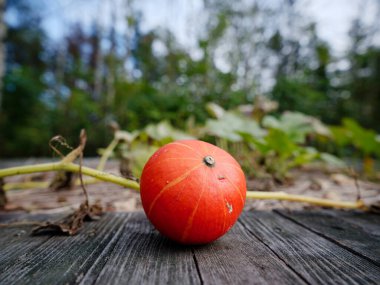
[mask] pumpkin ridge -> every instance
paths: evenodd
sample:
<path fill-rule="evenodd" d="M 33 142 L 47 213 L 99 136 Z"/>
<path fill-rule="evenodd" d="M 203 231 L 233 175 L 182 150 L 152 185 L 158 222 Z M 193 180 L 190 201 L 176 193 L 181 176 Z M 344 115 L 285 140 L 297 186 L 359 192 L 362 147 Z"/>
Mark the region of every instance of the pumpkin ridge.
<path fill-rule="evenodd" d="M 186 226 L 182 235 L 181 240 L 184 242 L 188 235 L 193 225 L 193 221 L 199 206 L 201 200 L 204 193 L 206 187 L 205 185 L 206 175 L 203 175 L 202 188 L 201 192 L 198 199 L 197 203 L 194 208 L 187 221 Z M 207 186 L 209 186 L 208 184 Z"/>
<path fill-rule="evenodd" d="M 218 193 L 221 193 L 222 197 L 222 202 L 223 206 L 222 207 L 224 212 L 223 227 L 223 232 L 225 232 L 226 220 L 226 208 L 224 202 L 225 204 L 226 199 L 224 193 L 224 191 L 218 191 Z"/>
<path fill-rule="evenodd" d="M 192 172 L 203 165 L 203 162 L 199 164 L 187 171 L 183 174 L 172 181 L 162 188 L 158 194 L 154 199 L 151 204 L 149 208 L 148 215 L 149 216 L 153 208 L 157 201 L 167 190 L 181 182 L 188 177 L 191 173 Z"/>
<path fill-rule="evenodd" d="M 239 194 L 242 201 L 243 206 L 244 205 L 244 201 L 245 202 L 240 190 L 240 188 L 235 185 L 230 179 L 228 176 L 229 175 L 225 175 L 226 180 L 232 185 L 234 189 L 238 191 Z"/>

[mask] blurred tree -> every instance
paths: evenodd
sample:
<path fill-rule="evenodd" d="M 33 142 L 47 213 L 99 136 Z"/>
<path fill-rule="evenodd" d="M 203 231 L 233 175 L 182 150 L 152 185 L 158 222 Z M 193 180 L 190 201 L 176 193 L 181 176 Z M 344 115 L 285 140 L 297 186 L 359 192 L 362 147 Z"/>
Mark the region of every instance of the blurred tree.
<path fill-rule="evenodd" d="M 0 111 L 0 154 L 10 156 L 48 153 L 47 140 L 58 132 L 68 138 L 76 138 L 80 128 L 87 128 L 90 138 L 86 151 L 91 154 L 109 141 L 111 135 L 107 130 L 107 123 L 113 120 L 118 121 L 123 129 L 131 130 L 141 128 L 150 123 L 168 119 L 175 127 L 185 127 L 189 119 L 200 124 L 207 119 L 205 104 L 212 101 L 227 109 L 253 102 L 255 96 L 265 94 L 280 102 L 280 111 L 295 110 L 316 116 L 329 123 L 338 123 L 343 116 L 352 116 L 367 127 L 380 128 L 378 123 L 380 63 L 379 47 L 369 40 L 375 32 L 375 24 L 369 29 L 360 18 L 353 24 L 350 35 L 352 42 L 351 50 L 343 57 L 336 57 L 331 47 L 318 36 L 316 25 L 304 16 L 298 5 L 299 1 L 282 0 L 277 2 L 251 1 L 204 0 L 204 27 L 191 50 L 181 45 L 173 34 L 161 28 L 146 31 L 142 29 L 144 17 L 133 0 L 121 1 L 128 8 L 122 9 L 112 0 L 98 2 L 98 13 L 103 12 L 102 7 L 107 4 L 111 26 L 102 25 L 100 18 L 95 19 L 92 26 L 71 25 L 64 37 L 56 42 L 48 41 L 40 23 L 43 1 L 9 0 L 7 6 L 9 32 L 6 39 L 7 53 L 7 70 L 4 78 L 3 107 Z M 341 62 L 347 63 L 350 68 L 339 68 Z M 122 29 L 117 28 L 121 23 L 125 24 Z"/>
<path fill-rule="evenodd" d="M 245 2 L 247 1 L 234 1 L 236 2 L 207 0 L 204 5 L 209 15 L 206 24 L 206 35 L 201 43 L 204 51 L 205 57 L 219 68 L 237 77 L 234 88 L 239 88 L 245 95 L 251 102 L 255 94 L 262 92 L 263 83 L 268 62 L 265 45 L 268 33 L 272 28 L 271 21 L 272 17 L 271 15 L 272 9 L 266 7 L 257 1 Z"/>
<path fill-rule="evenodd" d="M 32 10 L 28 1 L 18 0 L 19 1 L 8 0 L 5 8 L 13 13 L 14 18 L 12 22 L 7 23 L 8 31 L 5 41 L 6 45 L 6 73 L 4 79 L 3 100 L 3 104 L 0 115 L 0 152 L 2 156 L 32 155 L 38 153 L 47 153 L 48 149 L 47 143 L 50 135 L 48 121 L 46 117 L 45 106 L 41 100 L 45 87 L 42 81 L 42 77 L 46 69 L 46 63 L 44 59 L 44 47 L 45 35 L 39 24 L 39 16 Z"/>
<path fill-rule="evenodd" d="M 162 30 L 156 30 L 145 33 L 141 33 L 140 26 L 141 18 L 138 16 L 131 21 L 129 18 L 129 24 L 133 26 L 134 32 L 131 41 L 131 60 L 133 62 L 132 79 L 120 78 L 116 92 L 115 114 L 121 125 L 129 129 L 140 128 L 151 122 L 157 122 L 163 119 L 169 120 L 176 126 L 184 127 L 188 118 L 192 117 L 199 122 L 205 121 L 207 115 L 204 105 L 210 101 L 217 101 L 225 107 L 229 108 L 245 101 L 243 93 L 232 90 L 231 86 L 236 83 L 237 77 L 231 73 L 223 73 L 216 66 L 209 54 L 209 34 L 216 34 L 214 30 L 209 31 L 204 40 L 199 41 L 199 48 L 203 55 L 200 59 L 194 60 L 189 52 L 178 45 L 175 38 L 170 32 Z"/>
<path fill-rule="evenodd" d="M 326 108 L 331 108 L 331 86 L 330 79 L 332 75 L 328 70 L 328 66 L 333 62 L 329 45 L 318 36 L 316 28 L 316 24 L 305 19 L 297 9 L 293 0 L 285 3 L 285 12 L 282 13 L 284 18 L 282 27 L 278 27 L 268 42 L 268 46 L 277 60 L 277 65 L 275 68 L 275 83 L 271 92 L 271 97 L 279 102 L 279 111 L 291 110 L 298 111 L 321 118 L 330 123 L 337 119 L 336 113 L 332 112 L 326 112 Z"/>
<path fill-rule="evenodd" d="M 348 114 L 366 127 L 375 129 L 380 132 L 380 126 L 378 122 L 380 121 L 380 80 L 380 48 L 373 45 L 368 39 L 373 36 L 368 26 L 367 28 L 359 18 L 353 21 L 350 33 L 352 41 L 351 47 L 349 51 L 348 58 L 350 62 L 350 67 L 346 72 L 346 83 L 342 87 L 346 92 L 348 100 L 345 100 L 345 106 Z M 380 12 L 380 4 L 378 8 Z"/>
<path fill-rule="evenodd" d="M 59 44 L 57 48 L 51 52 L 50 59 L 50 64 L 54 68 L 55 72 L 48 71 L 51 76 L 49 83 L 49 87 L 48 92 L 54 95 L 50 105 L 51 128 L 54 132 L 69 138 L 76 138 L 81 128 L 86 128 L 92 140 L 89 140 L 86 149 L 89 153 L 94 153 L 99 146 L 106 144 L 109 139 L 111 134 L 107 132 L 106 119 L 105 120 L 109 102 L 106 96 L 108 87 L 105 74 L 108 72 L 107 67 L 102 61 L 104 54 L 99 60 L 99 53 L 102 53 L 100 44 L 101 40 L 100 30 L 94 25 L 90 33 L 86 33 L 80 25 L 74 25 L 71 29 L 71 33 L 64 38 Z"/>

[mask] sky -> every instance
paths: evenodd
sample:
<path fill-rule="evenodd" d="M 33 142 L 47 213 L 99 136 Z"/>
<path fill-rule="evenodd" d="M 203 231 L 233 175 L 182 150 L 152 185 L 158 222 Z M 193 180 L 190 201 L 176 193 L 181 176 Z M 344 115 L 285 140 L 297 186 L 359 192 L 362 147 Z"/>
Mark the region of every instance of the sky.
<path fill-rule="evenodd" d="M 318 34 L 324 39 L 330 43 L 338 53 L 342 53 L 347 49 L 349 41 L 348 33 L 351 23 L 359 13 L 367 23 L 371 23 L 375 18 L 380 16 L 376 10 L 372 8 L 371 1 L 361 0 L 314 0 L 312 1 L 304 1 L 306 2 L 303 8 L 306 14 L 316 21 Z M 377 39 L 377 43 L 380 44 L 379 39 Z M 364 5 L 366 1 L 369 5 Z"/>
<path fill-rule="evenodd" d="M 337 55 L 344 53 L 349 44 L 348 33 L 351 22 L 359 13 L 368 21 L 373 21 L 375 17 L 379 17 L 371 5 L 374 0 L 301 0 L 296 2 L 302 12 L 309 18 L 315 20 L 319 36 L 330 44 Z M 127 0 L 57 0 L 53 1 L 43 0 L 46 7 L 46 12 L 43 17 L 43 25 L 52 39 L 60 39 L 72 22 L 79 22 L 89 27 L 97 19 L 101 26 L 115 25 L 118 30 L 122 31 L 124 27 L 123 23 Z M 158 27 L 166 28 L 173 32 L 180 44 L 191 49 L 195 44 L 196 37 L 202 32 L 205 16 L 203 10 L 203 0 L 145 0 L 136 2 L 138 9 L 142 11 L 143 17 L 142 28 L 143 32 Z M 111 10 L 116 11 L 116 14 L 112 15 Z M 380 39 L 375 39 L 380 43 Z M 370 5 L 362 5 L 366 3 Z"/>

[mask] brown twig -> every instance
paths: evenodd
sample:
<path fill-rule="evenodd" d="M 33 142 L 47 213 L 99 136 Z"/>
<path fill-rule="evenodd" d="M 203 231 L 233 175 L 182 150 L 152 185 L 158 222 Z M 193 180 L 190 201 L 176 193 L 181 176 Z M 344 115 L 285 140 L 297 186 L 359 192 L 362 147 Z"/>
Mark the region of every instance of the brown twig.
<path fill-rule="evenodd" d="M 360 186 L 358 182 L 358 176 L 355 170 L 351 167 L 350 166 L 349 170 L 354 179 L 355 186 L 357 193 L 356 201 L 362 200 L 361 199 L 361 191 Z"/>
<path fill-rule="evenodd" d="M 80 143 L 81 151 L 79 157 L 80 157 L 79 172 L 79 176 L 81 187 L 83 191 L 85 198 L 85 202 L 84 202 L 87 208 L 89 208 L 89 198 L 88 193 L 85 187 L 83 180 L 82 170 L 83 162 L 83 151 L 86 144 L 87 138 L 87 137 L 86 133 L 84 129 L 82 129 L 80 135 Z"/>

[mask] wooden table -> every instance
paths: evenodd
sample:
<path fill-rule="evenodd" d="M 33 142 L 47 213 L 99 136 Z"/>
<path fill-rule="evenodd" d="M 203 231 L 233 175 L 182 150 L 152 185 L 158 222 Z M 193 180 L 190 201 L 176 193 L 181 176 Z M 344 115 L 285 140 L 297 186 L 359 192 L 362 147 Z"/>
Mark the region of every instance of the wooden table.
<path fill-rule="evenodd" d="M 284 211 L 264 212 L 244 212 L 238 222 L 229 233 L 214 243 L 202 246 L 182 246 L 174 243 L 158 234 L 146 219 L 144 213 L 107 213 L 99 221 L 87 223 L 77 236 L 52 236 L 48 235 L 30 236 L 31 226 L 1 226 L 0 231 L 0 284 L 212 284 L 380 284 L 380 215 L 351 212 L 321 210 L 317 211 L 291 212 Z M 1 214 L 0 223 L 7 223 L 25 219 L 34 220 L 46 220 L 47 216 L 35 215 Z"/>

